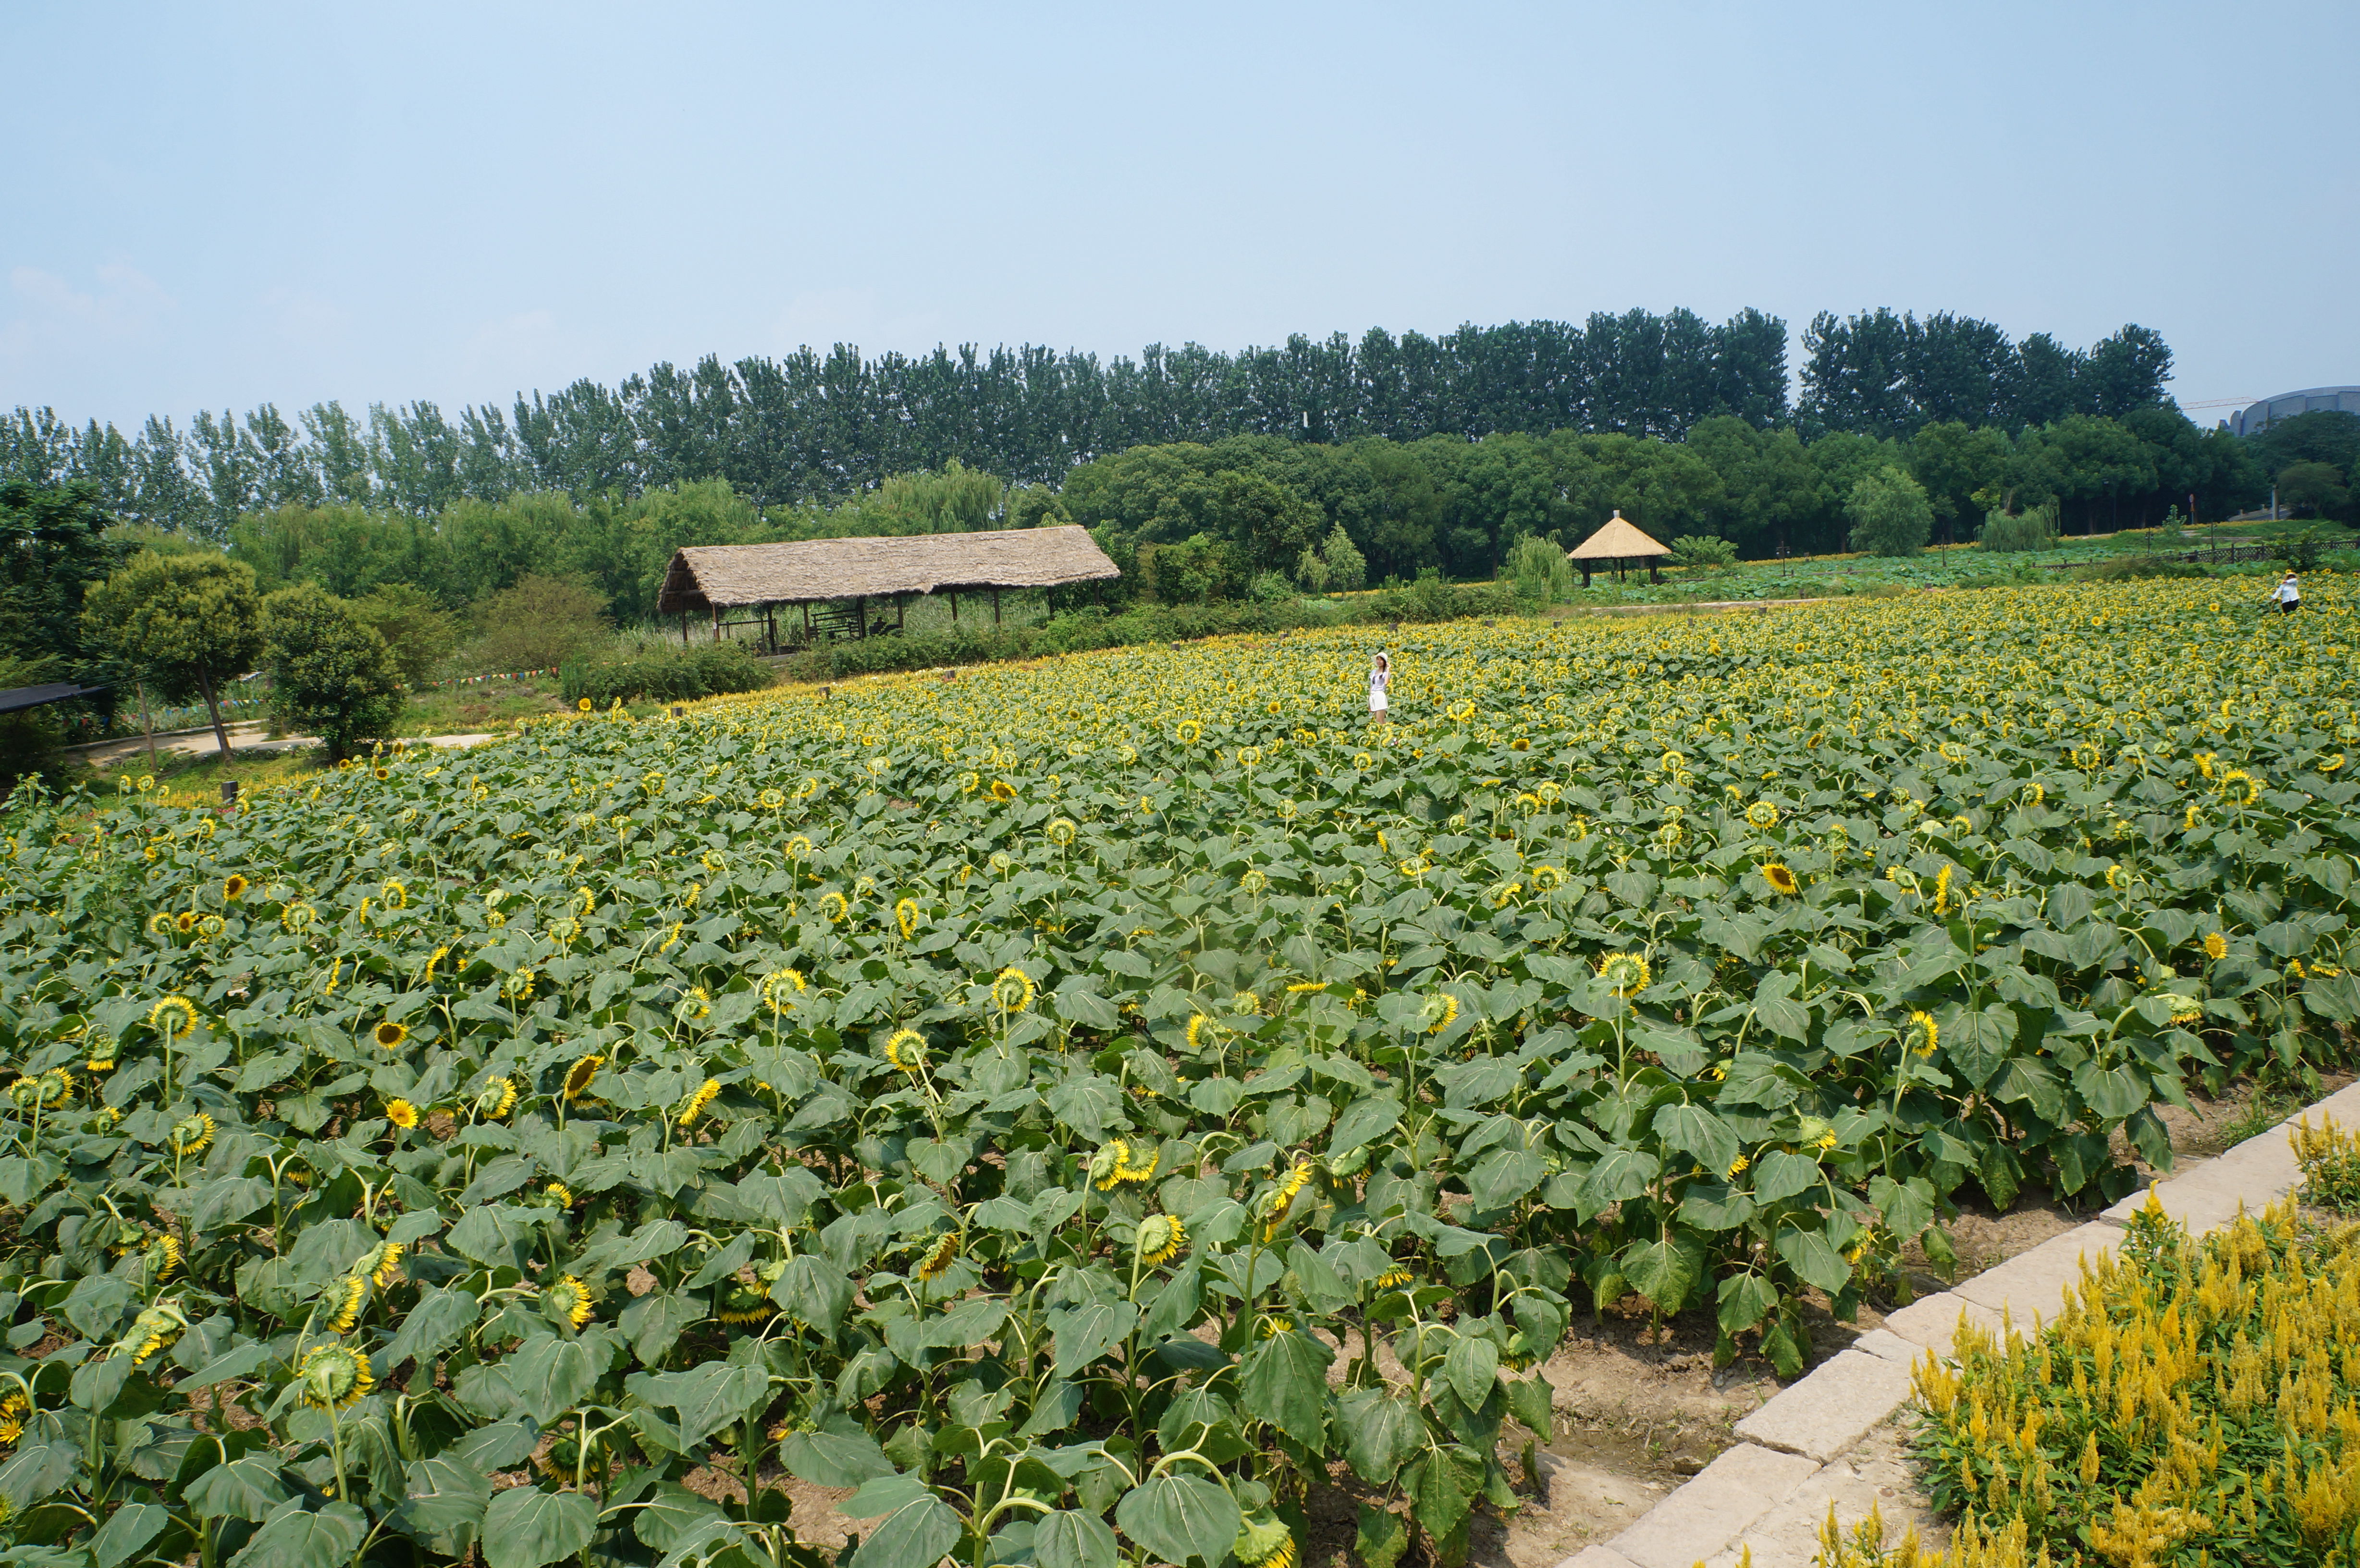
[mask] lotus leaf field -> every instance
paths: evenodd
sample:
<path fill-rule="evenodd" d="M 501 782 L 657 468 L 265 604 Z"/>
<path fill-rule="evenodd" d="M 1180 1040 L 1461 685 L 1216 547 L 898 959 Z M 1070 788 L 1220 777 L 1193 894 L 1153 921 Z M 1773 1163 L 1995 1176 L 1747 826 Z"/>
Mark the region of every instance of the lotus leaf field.
<path fill-rule="evenodd" d="M 1944 1217 L 2034 1184 L 2088 1203 L 2127 1191 L 2130 1151 L 2169 1164 L 2158 1103 L 2256 1070 L 2299 1078 L 2342 1052 L 2355 851 L 2351 595 L 2322 577 L 2297 617 L 2227 616 L 2205 583 L 2029 588 L 1644 624 L 1465 623 L 1396 632 L 1393 724 L 1365 724 L 1366 631 L 1106 652 L 1041 665 L 715 700 L 672 722 L 574 714 L 464 755 L 402 749 L 213 811 L 125 794 L 15 797 L 0 919 L 7 1355 L 0 1357 L 0 1489 L 12 1562 L 311 1568 L 342 1563 L 818 1563 L 772 1475 L 854 1489 L 858 1565 L 1292 1563 L 1312 1487 L 1356 1495 L 1361 1562 L 1461 1557 L 1473 1510 L 1512 1508 L 1514 1450 L 1551 1423 L 1540 1367 L 1577 1313 L 1612 1304 L 1712 1314 L 1722 1353 L 1801 1367 L 1804 1311 L 1896 1299 L 1903 1247 L 1945 1261 Z"/>

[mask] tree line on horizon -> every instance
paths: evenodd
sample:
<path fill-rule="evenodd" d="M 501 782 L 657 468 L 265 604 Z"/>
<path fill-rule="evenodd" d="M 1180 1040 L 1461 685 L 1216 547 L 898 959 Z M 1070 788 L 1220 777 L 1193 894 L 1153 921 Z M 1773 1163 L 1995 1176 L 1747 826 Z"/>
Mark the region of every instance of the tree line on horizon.
<path fill-rule="evenodd" d="M 414 518 L 438 517 L 462 500 L 494 505 L 523 492 L 628 498 L 687 484 L 720 479 L 758 508 L 838 501 L 879 489 L 890 476 L 960 464 L 1028 485 L 1061 485 L 1074 469 L 1131 448 L 1259 436 L 1313 445 L 1579 432 L 1681 442 L 1705 420 L 1735 419 L 1756 430 L 1788 430 L 1806 444 L 1832 434 L 1905 440 L 1929 424 L 1956 423 L 2014 433 L 2078 416 L 2114 419 L 2162 404 L 2172 357 L 2159 335 L 2133 324 L 2081 352 L 2038 332 L 2016 343 L 1995 324 L 1955 314 L 1819 313 L 1804 332 L 1798 397 L 1790 394 L 1786 321 L 1748 309 L 1716 325 L 1681 309 L 1463 327 L 1441 336 L 1370 329 L 1357 343 L 1341 333 L 1228 354 L 1192 343 L 1110 358 L 1028 345 L 866 357 L 851 345 L 679 367 L 663 362 L 611 387 L 592 380 L 447 414 L 433 402 L 373 403 L 359 416 L 331 400 L 288 417 L 268 402 L 246 413 L 200 411 L 185 429 L 151 415 L 135 434 L 22 405 L 0 423 L 0 474 L 48 485 L 83 481 L 115 517 L 224 543 L 240 517 L 291 506 L 355 506 Z"/>

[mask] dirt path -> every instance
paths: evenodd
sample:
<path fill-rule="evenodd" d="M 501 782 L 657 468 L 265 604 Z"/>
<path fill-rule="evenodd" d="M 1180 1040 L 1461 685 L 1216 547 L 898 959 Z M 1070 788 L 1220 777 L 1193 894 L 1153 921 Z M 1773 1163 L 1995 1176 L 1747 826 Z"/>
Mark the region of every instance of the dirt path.
<path fill-rule="evenodd" d="M 277 753 L 321 744 L 316 736 L 269 736 L 269 725 L 257 722 L 246 722 L 227 726 L 232 754 Z M 218 743 L 213 732 L 209 729 L 155 738 L 155 748 L 159 757 L 163 755 L 196 758 L 218 754 Z M 126 759 L 145 759 L 148 743 L 144 736 L 74 748 L 87 762 L 101 769 Z M 421 737 L 404 737 L 404 744 L 468 748 L 497 738 L 489 732 Z"/>

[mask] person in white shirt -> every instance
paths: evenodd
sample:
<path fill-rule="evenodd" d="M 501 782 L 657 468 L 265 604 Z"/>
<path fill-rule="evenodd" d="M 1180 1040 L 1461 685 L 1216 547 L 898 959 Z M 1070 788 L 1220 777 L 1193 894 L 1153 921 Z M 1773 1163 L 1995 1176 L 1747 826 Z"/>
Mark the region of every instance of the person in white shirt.
<path fill-rule="evenodd" d="M 1369 683 L 1369 705 L 1371 724 L 1385 724 L 1388 721 L 1388 695 L 1390 663 L 1387 654 L 1380 652 L 1373 656 Z"/>
<path fill-rule="evenodd" d="M 2289 571 L 2270 596 L 2281 613 L 2291 613 L 2299 608 L 2300 598 L 2297 576 L 2293 571 Z"/>

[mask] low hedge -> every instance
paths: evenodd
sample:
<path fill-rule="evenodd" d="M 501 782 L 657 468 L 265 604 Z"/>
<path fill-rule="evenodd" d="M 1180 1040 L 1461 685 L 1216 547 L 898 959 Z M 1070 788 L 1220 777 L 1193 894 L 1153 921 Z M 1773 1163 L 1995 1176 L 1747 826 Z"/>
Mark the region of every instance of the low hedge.
<path fill-rule="evenodd" d="M 645 698 L 669 702 L 758 690 L 772 684 L 774 671 L 742 642 L 716 642 L 617 659 L 570 662 L 560 670 L 562 697 L 570 704 L 586 698 L 597 706 Z"/>
<path fill-rule="evenodd" d="M 1141 605 L 1110 615 L 1093 609 L 1063 614 L 1034 626 L 959 628 L 949 633 L 890 635 L 812 649 L 783 660 L 784 672 L 791 680 L 821 681 L 866 674 L 1016 659 L 1116 647 L 1353 624 L 1420 623 L 1518 613 L 1520 605 L 1512 586 L 1502 583 L 1454 584 L 1429 582 L 1345 600 L 1297 600 L 1168 606 Z"/>

